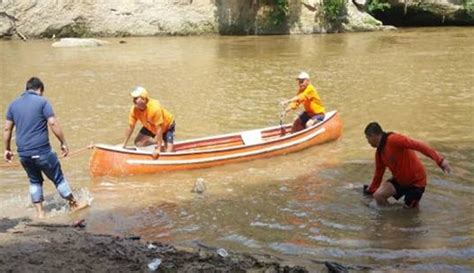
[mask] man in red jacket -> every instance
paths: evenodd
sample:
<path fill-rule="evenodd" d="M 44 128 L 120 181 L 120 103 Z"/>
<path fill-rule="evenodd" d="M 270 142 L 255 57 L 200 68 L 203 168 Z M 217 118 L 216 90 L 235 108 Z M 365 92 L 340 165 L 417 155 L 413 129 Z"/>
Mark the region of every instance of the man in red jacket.
<path fill-rule="evenodd" d="M 421 142 L 412 139 L 397 133 L 385 133 L 377 122 L 373 122 L 368 124 L 364 132 L 368 142 L 372 147 L 377 148 L 375 159 L 376 166 L 375 173 L 370 186 L 364 186 L 364 193 L 368 194 L 372 194 L 378 205 L 383 206 L 389 205 L 388 199 L 392 196 L 397 200 L 404 196 L 405 207 L 416 208 L 424 192 L 427 180 L 427 176 L 423 165 L 415 153 L 417 151 L 432 159 L 445 173 L 449 173 L 451 169 L 447 160 L 429 146 Z M 382 182 L 383 176 L 387 166 L 394 176 L 386 181 Z"/>

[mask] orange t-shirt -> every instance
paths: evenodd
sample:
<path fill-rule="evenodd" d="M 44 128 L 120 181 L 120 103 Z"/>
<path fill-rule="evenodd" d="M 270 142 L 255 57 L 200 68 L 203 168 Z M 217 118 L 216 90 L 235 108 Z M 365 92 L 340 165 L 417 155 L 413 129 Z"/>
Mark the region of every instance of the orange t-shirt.
<path fill-rule="evenodd" d="M 306 112 L 312 116 L 316 114 L 318 114 L 325 113 L 325 109 L 317 91 L 314 87 L 313 85 L 309 84 L 308 85 L 304 90 L 297 93 L 298 99 L 297 101 L 292 103 L 290 106 L 293 110 L 297 108 L 300 104 L 303 104 Z"/>
<path fill-rule="evenodd" d="M 168 130 L 174 119 L 172 115 L 165 109 L 161 106 L 158 100 L 153 99 L 149 99 L 149 101 L 147 102 L 145 110 L 140 110 L 134 106 L 132 106 L 129 115 L 129 125 L 134 126 L 138 119 L 144 127 L 156 135 L 158 127 L 159 125 L 162 129 L 162 133 L 164 133 Z"/>
<path fill-rule="evenodd" d="M 373 179 L 368 191 L 372 193 L 377 190 L 381 183 L 386 167 L 388 167 L 392 173 L 394 179 L 403 187 L 426 187 L 427 177 L 426 172 L 420 160 L 414 151 L 417 151 L 432 159 L 440 166 L 443 159 L 441 155 L 424 143 L 417 141 L 397 133 L 393 133 L 387 136 L 386 143 L 381 153 L 376 152 L 376 167 Z"/>

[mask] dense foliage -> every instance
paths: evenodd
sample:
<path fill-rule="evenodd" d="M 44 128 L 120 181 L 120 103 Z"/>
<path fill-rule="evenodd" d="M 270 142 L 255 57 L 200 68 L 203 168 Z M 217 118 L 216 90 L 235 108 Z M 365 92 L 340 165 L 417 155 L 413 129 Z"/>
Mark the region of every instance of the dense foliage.
<path fill-rule="evenodd" d="M 389 3 L 384 0 L 370 0 L 368 1 L 367 10 L 371 13 L 378 12 L 382 12 L 385 10 L 390 8 L 391 6 Z"/>
<path fill-rule="evenodd" d="M 275 26 L 279 26 L 285 23 L 287 19 L 288 11 L 288 1 L 286 0 L 271 0 L 269 1 L 270 3 L 268 4 L 272 4 L 274 8 L 270 15 L 270 20 L 271 24 Z"/>
<path fill-rule="evenodd" d="M 465 8 L 467 13 L 470 17 L 474 19 L 474 0 L 463 0 L 463 4 Z"/>
<path fill-rule="evenodd" d="M 323 8 L 325 16 L 325 17 L 328 21 L 329 22 L 337 26 L 338 25 L 342 24 L 347 12 L 346 11 L 346 4 L 347 0 L 323 0 Z"/>

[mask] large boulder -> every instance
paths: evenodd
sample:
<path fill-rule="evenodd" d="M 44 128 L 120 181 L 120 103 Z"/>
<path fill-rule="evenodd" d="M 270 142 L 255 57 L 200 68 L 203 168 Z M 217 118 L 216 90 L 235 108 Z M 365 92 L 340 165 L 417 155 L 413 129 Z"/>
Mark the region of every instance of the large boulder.
<path fill-rule="evenodd" d="M 386 1 L 377 0 L 380 2 L 388 3 L 389 7 L 382 10 L 374 10 L 373 13 L 375 16 L 386 24 L 391 24 L 399 26 L 432 26 L 455 25 L 474 25 L 474 0 L 384 0 Z"/>
<path fill-rule="evenodd" d="M 301 6 L 301 10 L 296 13 L 298 17 L 298 23 L 294 25 L 291 32 L 294 33 L 315 33 L 338 32 L 359 32 L 370 31 L 387 30 L 396 29 L 392 26 L 384 26 L 383 23 L 364 11 L 359 9 L 352 1 L 348 0 L 342 10 L 341 15 L 337 22 L 331 22 L 324 13 L 324 0 L 303 0 Z M 365 3 L 364 0 L 360 0 L 359 3 Z"/>
<path fill-rule="evenodd" d="M 0 11 L 0 38 L 5 37 L 10 37 L 13 35 L 15 27 L 15 23 L 17 19 L 9 14 L 3 11 Z M 0 4 L 1 2 L 1 0 L 0 0 Z"/>
<path fill-rule="evenodd" d="M 367 31 L 385 29 L 379 22 L 367 14 L 357 9 L 351 0 L 341 6 L 341 13 L 328 19 L 324 10 L 325 0 L 304 0 L 281 2 L 274 1 L 210 0 L 184 0 L 162 1 L 143 0 L 139 1 L 127 0 L 120 1 L 100 0 L 88 1 L 66 0 L 58 1 L 0 0 L 0 12 L 5 12 L 17 18 L 16 30 L 30 37 L 57 38 L 70 37 L 137 36 L 170 35 L 190 35 L 210 33 L 233 34 L 285 34 L 318 33 L 346 31 Z M 6 23 L 0 23 L 4 32 L 8 31 Z M 360 5 L 364 5 L 365 0 L 353 0 Z"/>
<path fill-rule="evenodd" d="M 383 25 L 383 23 L 367 13 L 363 12 L 358 9 L 354 3 L 348 1 L 347 8 L 347 17 L 345 21 L 342 25 L 342 31 L 347 32 L 375 31 L 380 30 L 392 30 L 396 29 L 395 27 Z"/>
<path fill-rule="evenodd" d="M 100 0 L 88 1 L 65 0 L 55 1 L 8 0 L 0 2 L 0 11 L 5 11 L 19 19 L 17 26 L 18 30 L 31 37 L 44 37 L 49 38 L 54 35 L 59 38 L 64 37 L 120 36 L 183 35 L 215 32 L 216 27 L 215 12 L 215 4 L 208 0 L 189 0 L 155 1 L 148 0 L 138 1 L 127 0 L 121 1 Z"/>
<path fill-rule="evenodd" d="M 8 37 L 12 35 L 12 32 L 13 26 L 11 25 L 11 21 L 7 18 L 0 16 L 0 38 L 4 37 Z"/>
<path fill-rule="evenodd" d="M 96 39 L 84 38 L 63 38 L 59 40 L 61 41 L 54 42 L 51 47 L 96 47 L 104 45 L 108 43 L 108 42 Z"/>

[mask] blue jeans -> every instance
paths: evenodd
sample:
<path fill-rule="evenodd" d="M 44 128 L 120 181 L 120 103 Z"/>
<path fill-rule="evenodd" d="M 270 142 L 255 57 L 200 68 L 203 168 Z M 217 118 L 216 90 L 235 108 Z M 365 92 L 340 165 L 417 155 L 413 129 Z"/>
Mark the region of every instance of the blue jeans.
<path fill-rule="evenodd" d="M 24 157 L 20 156 L 20 161 L 29 178 L 30 184 L 29 188 L 33 204 L 34 203 L 39 203 L 44 200 L 43 193 L 43 173 L 53 182 L 62 198 L 66 199 L 72 196 L 72 192 L 67 181 L 64 177 L 59 160 L 55 152 L 50 151 L 46 153 L 39 155 Z"/>

